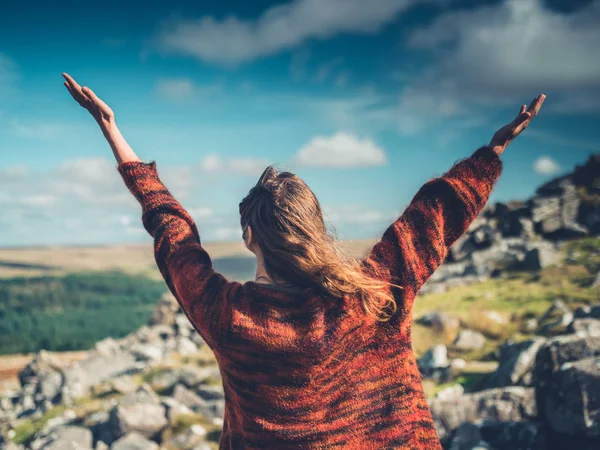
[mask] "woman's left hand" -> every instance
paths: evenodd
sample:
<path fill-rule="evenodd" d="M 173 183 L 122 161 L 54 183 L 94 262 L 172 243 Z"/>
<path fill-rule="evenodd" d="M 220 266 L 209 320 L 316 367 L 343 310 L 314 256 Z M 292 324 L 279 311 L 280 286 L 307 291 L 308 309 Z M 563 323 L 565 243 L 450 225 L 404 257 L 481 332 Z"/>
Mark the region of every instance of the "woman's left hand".
<path fill-rule="evenodd" d="M 114 127 L 114 113 L 110 107 L 105 102 L 98 98 L 94 92 L 87 87 L 81 87 L 70 75 L 63 73 L 65 80 L 64 84 L 67 89 L 73 98 L 75 100 L 92 115 L 104 133 L 108 132 L 112 128 Z"/>
<path fill-rule="evenodd" d="M 510 123 L 498 130 L 493 137 L 489 145 L 490 148 L 498 155 L 502 154 L 509 144 L 526 129 L 539 112 L 542 105 L 546 99 L 546 95 L 540 93 L 532 102 L 528 108 L 524 104 L 521 108 L 518 116 Z"/>

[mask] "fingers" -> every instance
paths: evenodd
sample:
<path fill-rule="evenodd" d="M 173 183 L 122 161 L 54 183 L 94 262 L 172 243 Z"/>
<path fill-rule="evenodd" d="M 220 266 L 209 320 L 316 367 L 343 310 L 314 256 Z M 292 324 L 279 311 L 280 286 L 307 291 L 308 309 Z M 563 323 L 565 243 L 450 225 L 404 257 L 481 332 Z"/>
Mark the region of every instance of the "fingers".
<path fill-rule="evenodd" d="M 91 89 L 87 87 L 83 87 L 82 90 L 83 92 L 90 100 L 92 102 L 106 114 L 110 114 L 111 111 L 107 104 L 98 97 Z"/>
<path fill-rule="evenodd" d="M 540 109 L 546 98 L 546 94 L 540 94 L 533 100 L 528 109 L 528 112 L 530 112 L 532 116 L 533 117 L 534 117 L 539 113 Z"/>

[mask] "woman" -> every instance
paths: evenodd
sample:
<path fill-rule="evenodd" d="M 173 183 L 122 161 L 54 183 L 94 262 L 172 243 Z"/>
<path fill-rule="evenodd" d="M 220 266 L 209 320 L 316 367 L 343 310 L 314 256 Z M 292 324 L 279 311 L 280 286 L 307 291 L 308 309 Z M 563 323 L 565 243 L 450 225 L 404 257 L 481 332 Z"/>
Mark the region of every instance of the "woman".
<path fill-rule="evenodd" d="M 411 344 L 411 308 L 417 292 L 446 256 L 450 246 L 462 235 L 484 206 L 503 168 L 499 156 L 511 141 L 526 128 L 539 111 L 546 96 L 540 94 L 527 109 L 524 105 L 516 119 L 495 133 L 490 144 L 477 150 L 472 156 L 454 165 L 447 173 L 424 184 L 401 217 L 392 224 L 364 261 L 344 259 L 326 229 L 320 206 L 312 191 L 294 174 L 267 169 L 239 206 L 245 244 L 257 257 L 256 281 L 243 284 L 229 281 L 214 271 L 192 218 L 172 196 L 159 179 L 154 163 L 142 163 L 118 131 L 112 110 L 88 88 L 80 86 L 65 73 L 65 85 L 75 100 L 92 114 L 112 148 L 125 183 L 142 206 L 144 227 L 154 237 L 156 262 L 168 286 L 192 324 L 213 351 L 220 366 L 226 402 L 220 449 L 379 449 L 384 448 L 441 449 L 423 391 Z"/>

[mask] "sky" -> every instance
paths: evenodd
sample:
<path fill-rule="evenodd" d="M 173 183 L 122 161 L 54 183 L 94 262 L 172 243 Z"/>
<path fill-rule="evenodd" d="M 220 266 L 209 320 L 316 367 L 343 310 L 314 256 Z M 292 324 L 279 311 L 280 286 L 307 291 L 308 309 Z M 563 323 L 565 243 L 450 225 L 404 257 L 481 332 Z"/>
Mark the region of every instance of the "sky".
<path fill-rule="evenodd" d="M 540 184 L 570 171 L 600 149 L 600 0 L 383 0 L 203 1 L 135 2 L 108 0 L 101 2 L 59 1 L 8 2 L 0 17 L 0 246 L 119 244 L 151 241 L 141 226 L 141 210 L 120 179 L 111 151 L 93 119 L 70 98 L 62 83 L 61 72 L 69 73 L 81 84 L 89 87 L 112 107 L 121 131 L 143 161 L 156 161 L 161 180 L 197 221 L 203 242 L 240 240 L 238 204 L 268 164 L 295 172 L 313 189 L 325 211 L 327 221 L 341 239 L 377 238 L 404 209 L 421 185 L 488 143 L 495 130 L 514 119 L 520 107 L 542 92 L 549 96 L 538 118 L 503 154 L 504 169 L 490 202 L 527 199 Z"/>

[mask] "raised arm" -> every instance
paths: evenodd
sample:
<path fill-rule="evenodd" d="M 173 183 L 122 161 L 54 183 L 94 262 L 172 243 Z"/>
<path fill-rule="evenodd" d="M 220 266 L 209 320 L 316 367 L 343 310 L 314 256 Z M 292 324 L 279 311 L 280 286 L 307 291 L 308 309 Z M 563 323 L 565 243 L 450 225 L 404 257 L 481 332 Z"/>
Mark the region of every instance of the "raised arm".
<path fill-rule="evenodd" d="M 402 286 L 401 290 L 393 287 L 398 303 L 399 316 L 404 318 L 409 317 L 416 294 L 421 287 L 445 259 L 451 245 L 462 235 L 484 207 L 502 170 L 502 164 L 499 158 L 510 142 L 524 130 L 538 113 L 546 96 L 542 95 L 535 98 L 528 109 L 524 104 L 515 120 L 498 131 L 492 139 L 489 145 L 479 149 L 470 157 L 457 163 L 444 175 L 430 180 L 418 191 L 405 211 L 385 232 L 382 238 L 373 248 L 365 262 L 367 266 L 381 277 L 395 284 Z"/>
<path fill-rule="evenodd" d="M 223 331 L 224 315 L 226 311 L 226 299 L 232 286 L 225 278 L 213 270 L 211 259 L 202 246 L 197 228 L 192 218 L 170 193 L 159 178 L 155 163 L 145 163 L 140 160 L 123 137 L 115 123 L 113 111 L 88 88 L 79 86 L 69 75 L 63 74 L 66 80 L 65 85 L 75 100 L 90 112 L 98 124 L 111 147 L 118 163 L 118 169 L 129 189 L 142 206 L 142 219 L 144 227 L 154 239 L 154 250 L 156 262 L 169 289 L 174 295 L 182 309 L 196 329 L 211 346 L 217 345 L 219 333 Z"/>

